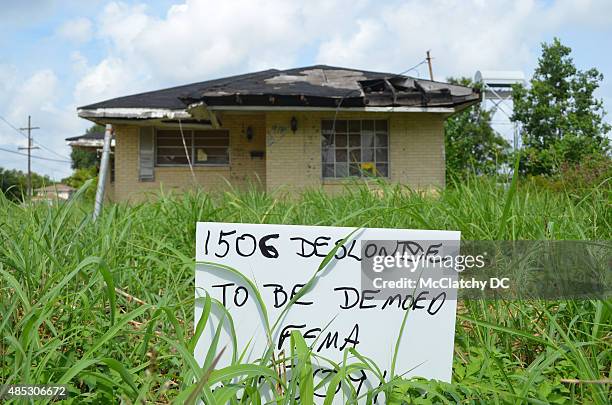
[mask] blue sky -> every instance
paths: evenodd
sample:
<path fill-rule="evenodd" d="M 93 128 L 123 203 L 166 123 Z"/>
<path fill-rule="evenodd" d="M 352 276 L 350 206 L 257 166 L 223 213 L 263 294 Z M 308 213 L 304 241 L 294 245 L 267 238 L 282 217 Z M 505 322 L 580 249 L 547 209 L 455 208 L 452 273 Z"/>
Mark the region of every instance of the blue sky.
<path fill-rule="evenodd" d="M 19 128 L 25 126 L 28 113 L 41 129 L 34 131 L 34 141 L 48 148 L 35 151 L 34 155 L 62 160 L 70 156 L 64 138 L 81 134 L 92 123 L 76 117 L 77 106 L 113 97 L 271 67 L 286 68 L 320 63 L 393 72 L 398 72 L 421 62 L 427 49 L 431 49 L 436 80 L 451 76 L 471 76 L 479 69 L 522 70 L 529 76 L 536 63 L 542 41 L 549 41 L 556 36 L 573 49 L 573 58 L 579 69 L 597 67 L 606 77 L 598 93 L 608 111 L 612 110 L 612 2 L 607 0 L 519 1 L 436 1 L 314 0 L 301 2 L 286 0 L 238 0 L 221 2 L 205 0 L 109 1 L 102 0 L 62 1 L 31 0 L 23 2 L 3 2 L 0 18 L 0 116 Z M 58 180 L 71 174 L 70 163 L 33 159 L 33 169 Z M 0 148 L 14 150 L 25 145 L 25 138 L 0 119 Z M 26 170 L 26 158 L 0 150 L 0 167 Z M 422 67 L 410 74 L 426 77 L 427 71 Z"/>

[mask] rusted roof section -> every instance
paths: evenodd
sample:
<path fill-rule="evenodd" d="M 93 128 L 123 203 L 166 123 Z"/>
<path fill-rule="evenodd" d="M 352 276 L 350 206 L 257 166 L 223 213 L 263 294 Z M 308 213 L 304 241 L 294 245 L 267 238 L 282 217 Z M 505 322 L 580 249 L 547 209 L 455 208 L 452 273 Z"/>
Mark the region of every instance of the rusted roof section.
<path fill-rule="evenodd" d="M 454 107 L 474 103 L 480 100 L 480 93 L 478 89 L 381 72 L 376 72 L 322 65 L 285 70 L 272 69 L 258 72 L 224 78 L 112 99 L 79 108 L 81 109 L 116 108 L 150 108 L 183 109 L 194 103 L 204 103 L 209 106 L 248 106 L 345 107 L 391 107 L 396 106 L 431 107 Z"/>

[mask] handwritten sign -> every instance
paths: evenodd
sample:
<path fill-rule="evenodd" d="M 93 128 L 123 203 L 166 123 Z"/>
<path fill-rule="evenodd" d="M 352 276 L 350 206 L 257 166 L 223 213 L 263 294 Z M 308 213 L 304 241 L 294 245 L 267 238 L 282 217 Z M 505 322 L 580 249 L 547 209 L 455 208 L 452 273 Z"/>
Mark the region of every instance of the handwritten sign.
<path fill-rule="evenodd" d="M 456 306 L 456 300 L 441 300 L 432 308 L 432 297 L 422 295 L 405 305 L 406 300 L 375 300 L 361 286 L 361 242 L 369 240 L 428 241 L 460 241 L 460 232 L 450 231 L 365 228 L 359 230 L 336 251 L 335 257 L 321 273 L 312 290 L 295 302 L 272 335 L 275 351 L 289 353 L 290 333 L 299 330 L 315 353 L 338 363 L 342 362 L 344 351 L 352 348 L 371 359 L 388 375 L 403 318 L 409 308 L 405 329 L 401 340 L 394 374 L 406 377 L 417 376 L 451 382 Z M 216 223 L 198 223 L 196 238 L 196 297 L 204 297 L 206 293 L 223 304 L 232 316 L 238 345 L 238 356 L 248 347 L 243 362 L 251 362 L 261 357 L 268 345 L 262 314 L 251 286 L 231 271 L 203 262 L 216 263 L 236 269 L 255 284 L 266 306 L 271 325 L 277 319 L 289 301 L 311 278 L 327 254 L 355 229 L 340 227 Z M 202 365 L 222 314 L 220 310 L 208 324 L 195 349 L 196 360 Z M 228 366 L 231 361 L 230 329 L 225 327 L 221 333 L 220 346 L 229 346 L 217 367 Z M 354 388 L 361 394 L 381 383 L 365 374 L 354 379 Z M 328 363 L 313 364 L 315 376 L 320 378 L 331 371 Z M 202 313 L 202 307 L 196 304 L 195 317 L 196 324 Z M 321 398 L 325 397 L 325 387 L 314 394 Z"/>

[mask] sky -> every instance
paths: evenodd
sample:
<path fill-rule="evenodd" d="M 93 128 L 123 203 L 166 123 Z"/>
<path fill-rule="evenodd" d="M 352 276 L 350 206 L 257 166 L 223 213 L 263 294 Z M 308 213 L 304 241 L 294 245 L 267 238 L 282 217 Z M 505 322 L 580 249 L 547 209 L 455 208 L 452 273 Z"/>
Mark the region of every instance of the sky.
<path fill-rule="evenodd" d="M 573 50 L 573 59 L 579 69 L 597 68 L 605 77 L 598 94 L 608 112 L 612 110 L 612 0 L 515 1 L 475 0 L 451 1 L 312 0 L 304 1 L 280 0 L 164 0 L 142 1 L 64 0 L 0 0 L 0 149 L 15 150 L 26 145 L 26 137 L 15 128 L 26 127 L 28 114 L 32 117 L 34 143 L 42 148 L 33 151 L 33 155 L 55 160 L 32 159 L 33 170 L 59 180 L 70 175 L 69 150 L 64 138 L 82 134 L 92 123 L 77 116 L 76 107 L 115 97 L 269 68 L 286 68 L 322 64 L 389 72 L 401 72 L 421 62 L 427 50 L 432 50 L 434 79 L 463 76 L 472 77 L 477 70 L 521 70 L 530 78 L 543 43 L 558 37 Z M 0 150 L 0 167 L 26 170 L 27 157 Z M 429 78 L 426 64 L 408 73 L 416 77 Z"/>

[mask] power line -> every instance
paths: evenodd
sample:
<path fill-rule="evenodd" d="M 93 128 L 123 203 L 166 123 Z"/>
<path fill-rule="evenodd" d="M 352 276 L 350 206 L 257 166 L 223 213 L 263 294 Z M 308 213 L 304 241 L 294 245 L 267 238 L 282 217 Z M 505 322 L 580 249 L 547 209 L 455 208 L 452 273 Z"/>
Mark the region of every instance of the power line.
<path fill-rule="evenodd" d="M 7 120 L 4 117 L 0 116 L 0 120 L 4 121 L 6 124 L 18 133 L 27 139 L 28 137 L 18 128 L 12 124 Z"/>
<path fill-rule="evenodd" d="M 338 114 L 342 104 L 347 97 L 353 93 L 357 91 L 362 91 L 358 89 L 352 89 L 342 96 L 338 102 L 336 108 L 332 125 L 332 133 L 335 133 L 335 128 Z M 401 77 L 408 72 L 414 70 L 418 67 L 429 61 L 427 59 L 423 59 L 422 61 L 411 67 L 403 71 L 391 76 L 395 77 Z M 382 78 L 373 83 L 383 83 L 389 78 Z"/>
<path fill-rule="evenodd" d="M 43 149 L 44 149 L 53 154 L 64 159 L 68 159 L 67 157 L 56 152 L 49 148 L 37 141 L 35 141 L 34 144 L 39 146 Z"/>
<path fill-rule="evenodd" d="M 31 140 L 34 144 L 63 159 L 69 159 L 69 158 L 56 152 L 44 145 L 38 141 Z M 28 136 L 22 132 L 22 131 L 0 115 L 0 120 L 4 121 L 6 124 L 22 136 L 28 140 Z"/>
<path fill-rule="evenodd" d="M 408 69 L 396 74 L 395 76 L 401 76 L 410 71 L 414 70 L 418 67 L 424 64 L 425 63 L 427 63 L 427 59 L 425 59 L 420 62 L 412 67 Z"/>
<path fill-rule="evenodd" d="M 64 160 L 49 158 L 39 156 L 31 155 L 32 158 L 49 161 L 56 162 L 66 163 L 70 163 L 72 162 L 68 160 Z M 0 151 L 2 151 L 19 155 L 24 156 L 29 156 L 25 153 L 23 153 L 3 148 L 0 147 Z"/>

